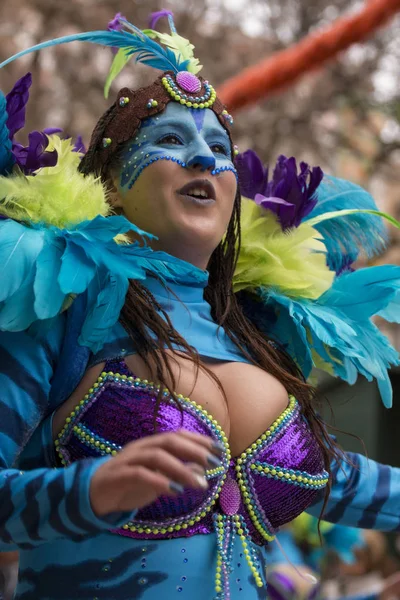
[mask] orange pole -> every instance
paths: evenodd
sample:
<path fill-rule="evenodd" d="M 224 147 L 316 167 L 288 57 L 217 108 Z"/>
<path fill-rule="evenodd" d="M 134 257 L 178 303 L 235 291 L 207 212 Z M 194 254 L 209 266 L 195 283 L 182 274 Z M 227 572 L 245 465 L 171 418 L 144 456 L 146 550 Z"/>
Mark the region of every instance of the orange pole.
<path fill-rule="evenodd" d="M 218 96 L 231 112 L 255 103 L 272 92 L 276 91 L 294 82 L 309 71 L 317 69 L 354 43 L 364 40 L 393 17 L 400 9 L 400 0 L 369 0 L 363 10 L 353 16 L 340 18 L 325 30 L 311 34 L 292 47 L 276 53 L 253 66 L 247 68 L 221 85 L 218 91 Z"/>

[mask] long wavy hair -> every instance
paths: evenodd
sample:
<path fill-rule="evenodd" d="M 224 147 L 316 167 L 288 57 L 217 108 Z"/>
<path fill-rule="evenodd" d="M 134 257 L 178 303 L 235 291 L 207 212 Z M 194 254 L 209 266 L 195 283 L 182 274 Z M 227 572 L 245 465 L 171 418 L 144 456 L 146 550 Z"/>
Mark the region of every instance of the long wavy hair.
<path fill-rule="evenodd" d="M 316 389 L 306 381 L 302 373 L 289 354 L 278 344 L 269 339 L 244 312 L 240 298 L 244 296 L 233 293 L 233 277 L 240 249 L 241 237 L 240 227 L 241 197 L 238 187 L 230 221 L 225 235 L 212 254 L 208 264 L 209 279 L 204 298 L 209 302 L 213 319 L 219 325 L 250 362 L 277 378 L 297 400 L 321 450 L 327 472 L 331 473 L 330 465 L 333 458 L 342 458 L 341 451 L 328 434 L 326 426 L 319 414 Z M 137 353 L 151 373 L 153 380 L 161 385 L 157 401 L 156 412 L 163 401 L 162 391 L 166 388 L 179 405 L 179 400 L 174 393 L 176 381 L 171 365 L 171 358 L 176 347 L 195 365 L 197 376 L 200 369 L 207 373 L 216 383 L 226 398 L 218 378 L 202 363 L 196 350 L 186 342 L 174 328 L 167 314 L 148 289 L 135 280 L 131 280 L 119 320 L 134 343 Z M 106 186 L 111 182 L 111 173 L 118 172 L 122 153 L 126 144 L 126 129 L 116 119 L 120 113 L 117 101 L 100 119 L 93 133 L 89 148 L 80 165 L 80 171 L 84 174 L 93 173 L 100 176 Z M 110 124 L 117 131 L 124 131 L 124 138 L 118 143 L 113 138 L 114 150 L 103 155 L 102 139 L 110 134 Z M 129 140 L 135 135 L 140 126 L 140 121 L 131 133 Z M 326 502 L 330 488 L 330 476 L 325 497 Z M 155 97 L 154 86 L 151 97 Z M 126 87 L 122 95 L 127 94 Z"/>

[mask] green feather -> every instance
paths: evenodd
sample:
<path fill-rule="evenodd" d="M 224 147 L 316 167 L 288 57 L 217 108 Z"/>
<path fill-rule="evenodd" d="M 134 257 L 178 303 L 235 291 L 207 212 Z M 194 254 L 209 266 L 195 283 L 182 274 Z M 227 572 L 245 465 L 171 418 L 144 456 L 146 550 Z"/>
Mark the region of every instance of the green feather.
<path fill-rule="evenodd" d="M 114 80 L 133 56 L 132 54 L 128 54 L 127 49 L 123 48 L 120 48 L 115 56 L 110 68 L 105 84 L 104 89 L 104 94 L 105 98 L 108 98 L 109 92 L 111 85 Z"/>
<path fill-rule="evenodd" d="M 34 176 L 25 176 L 20 170 L 14 170 L 12 174 L 6 177 L 0 176 L 0 214 L 21 222 L 43 223 L 49 226 L 53 225 L 61 229 L 72 226 L 83 221 L 93 219 L 98 215 L 108 216 L 112 211 L 107 201 L 107 194 L 99 178 L 93 175 L 83 176 L 78 170 L 81 155 L 73 150 L 73 144 L 71 140 L 62 140 L 56 134 L 49 137 L 48 150 L 56 149 L 58 154 L 58 161 L 56 166 L 39 169 Z"/>
<path fill-rule="evenodd" d="M 202 65 L 199 64 L 199 60 L 195 58 L 193 53 L 194 47 L 187 39 L 177 34 L 170 34 L 160 33 L 154 30 L 147 29 L 142 31 L 149 37 L 153 39 L 157 39 L 165 46 L 172 50 L 176 57 L 179 63 L 189 61 L 186 67 L 186 70 L 196 75 L 202 68 Z"/>

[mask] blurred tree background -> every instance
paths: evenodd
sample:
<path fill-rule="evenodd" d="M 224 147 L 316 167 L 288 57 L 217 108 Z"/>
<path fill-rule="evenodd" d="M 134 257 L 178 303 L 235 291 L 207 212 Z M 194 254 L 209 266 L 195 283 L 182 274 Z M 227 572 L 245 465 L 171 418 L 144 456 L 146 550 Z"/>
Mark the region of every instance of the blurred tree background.
<path fill-rule="evenodd" d="M 400 46 L 398 39 L 399 15 L 364 44 L 356 44 L 322 69 L 308 74 L 294 85 L 235 115 L 235 140 L 242 151 L 252 146 L 271 166 L 281 152 L 318 165 L 326 171 L 359 183 L 371 191 L 381 209 L 400 219 Z M 104 29 L 116 12 L 120 12 L 139 27 L 147 27 L 150 12 L 166 8 L 173 11 L 178 32 L 191 40 L 204 67 L 204 72 L 215 87 L 248 66 L 302 39 L 314 30 L 328 25 L 340 17 L 361 9 L 364 3 L 357 0 L 309 0 L 301 2 L 289 0 L 89 0 L 0 0 L 0 56 L 4 58 L 40 41 L 82 31 Z M 28 71 L 32 72 L 34 82 L 28 107 L 27 131 L 51 126 L 60 127 L 71 136 L 82 135 L 86 145 L 96 121 L 110 103 L 103 98 L 103 86 L 112 58 L 110 49 L 77 42 L 26 56 L 0 71 L 0 88 L 7 92 L 18 78 Z M 382 411 L 376 388 L 362 380 L 352 388 L 324 379 L 320 387 L 334 403 L 338 426 L 364 437 L 371 455 L 382 460 L 400 463 L 400 450 L 395 448 L 396 434 L 400 420 L 400 382 L 395 369 L 392 378 L 395 391 L 392 413 Z M 112 96 L 123 86 L 138 87 L 151 81 L 153 70 L 131 63 L 113 84 Z M 374 259 L 374 263 L 400 263 L 400 231 L 390 228 L 391 242 L 386 254 Z M 384 331 L 400 351 L 400 327 L 385 326 Z M 355 445 L 351 441 L 344 444 L 351 448 Z"/>

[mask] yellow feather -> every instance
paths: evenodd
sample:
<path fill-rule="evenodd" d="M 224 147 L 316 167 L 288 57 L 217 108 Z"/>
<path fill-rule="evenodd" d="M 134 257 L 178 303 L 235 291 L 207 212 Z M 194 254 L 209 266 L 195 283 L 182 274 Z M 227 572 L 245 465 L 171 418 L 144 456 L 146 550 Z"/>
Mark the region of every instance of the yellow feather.
<path fill-rule="evenodd" d="M 40 169 L 35 176 L 25 176 L 19 170 L 6 177 L 0 177 L 0 213 L 16 220 L 51 225 L 61 228 L 67 228 L 83 221 L 92 219 L 98 215 L 108 216 L 112 211 L 107 201 L 106 192 L 100 180 L 92 175 L 84 177 L 78 171 L 81 154 L 73 151 L 73 145 L 71 140 L 61 140 L 59 136 L 51 135 L 47 150 L 57 149 L 58 159 L 56 166 Z"/>
<path fill-rule="evenodd" d="M 325 253 L 326 249 L 322 241 L 322 236 L 306 222 L 296 228 L 283 232 L 274 214 L 260 207 L 252 200 L 242 198 L 242 245 L 234 277 L 234 291 L 237 292 L 243 289 L 264 286 L 277 288 L 288 296 L 315 299 L 331 287 L 335 275 L 326 265 Z"/>

